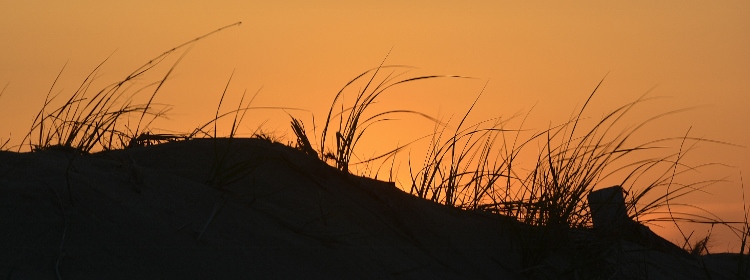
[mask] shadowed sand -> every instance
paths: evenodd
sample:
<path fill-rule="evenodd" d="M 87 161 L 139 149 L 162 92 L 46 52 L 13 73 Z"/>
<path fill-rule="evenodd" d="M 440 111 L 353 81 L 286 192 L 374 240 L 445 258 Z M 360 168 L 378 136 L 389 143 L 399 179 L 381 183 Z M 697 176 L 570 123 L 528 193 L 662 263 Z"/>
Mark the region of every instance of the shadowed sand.
<path fill-rule="evenodd" d="M 603 241 L 587 231 L 574 232 L 558 245 L 555 240 L 534 240 L 540 229 L 525 227 L 513 219 L 496 215 L 458 210 L 414 197 L 396 188 L 393 184 L 345 174 L 293 148 L 259 139 L 196 139 L 150 146 L 85 155 L 66 150 L 51 149 L 30 153 L 0 152 L 0 276 L 9 279 L 269 279 L 544 279 L 610 276 L 616 279 L 648 278 L 653 279 L 704 279 L 710 272 L 715 279 L 735 279 L 733 255 L 704 256 L 708 268 L 702 266 L 700 259 L 663 253 L 621 240 Z M 535 254 L 535 245 L 554 243 L 542 254 Z"/>

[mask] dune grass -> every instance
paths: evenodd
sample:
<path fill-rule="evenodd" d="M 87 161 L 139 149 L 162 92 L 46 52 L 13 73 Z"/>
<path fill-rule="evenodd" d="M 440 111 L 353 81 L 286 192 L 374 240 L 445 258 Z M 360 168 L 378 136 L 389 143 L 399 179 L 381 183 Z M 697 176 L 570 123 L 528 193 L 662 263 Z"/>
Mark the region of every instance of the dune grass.
<path fill-rule="evenodd" d="M 617 177 L 620 185 L 628 191 L 628 214 L 638 222 L 670 221 L 676 223 L 708 223 L 729 226 L 741 241 L 739 275 L 746 275 L 748 268 L 748 209 L 743 222 L 726 222 L 706 211 L 699 214 L 673 211 L 671 207 L 680 204 L 673 201 L 699 191 L 719 181 L 709 180 L 687 184 L 676 184 L 675 177 L 713 164 L 690 166 L 683 163 L 684 156 L 699 142 L 730 144 L 686 135 L 632 144 L 633 136 L 646 126 L 664 117 L 683 112 L 688 109 L 671 111 L 657 114 L 631 128 L 620 130 L 615 129 L 633 108 L 653 99 L 645 95 L 608 113 L 589 128 L 584 128 L 584 112 L 602 83 L 597 84 L 582 107 L 565 122 L 553 125 L 524 139 L 526 116 L 516 114 L 508 118 L 498 117 L 466 125 L 468 117 L 479 102 L 481 92 L 462 117 L 453 131 L 449 131 L 450 119 L 446 122 L 416 111 L 399 109 L 372 113 L 370 108 L 383 93 L 399 85 L 438 78 L 463 78 L 458 76 L 436 75 L 407 76 L 409 67 L 398 65 L 384 65 L 385 59 L 379 66 L 363 72 L 347 82 L 336 94 L 329 108 L 316 150 L 302 121 L 289 114 L 291 128 L 296 137 L 295 148 L 332 165 L 344 173 L 349 173 L 357 144 L 372 125 L 388 122 L 394 114 L 416 115 L 435 123 L 432 133 L 377 156 L 359 162 L 364 163 L 385 159 L 394 159 L 395 154 L 416 141 L 430 138 L 428 149 L 418 170 L 409 159 L 410 185 L 406 188 L 412 195 L 456 208 L 489 212 L 514 218 L 525 225 L 543 229 L 541 236 L 529 236 L 525 243 L 526 265 L 532 268 L 568 230 L 591 227 L 591 217 L 586 198 L 603 181 Z M 51 95 L 64 69 L 57 76 L 19 149 L 25 146 L 38 150 L 61 148 L 87 153 L 97 150 L 123 149 L 197 137 L 219 138 L 217 122 L 225 117 L 234 117 L 227 138 L 234 139 L 247 112 L 253 109 L 300 110 L 295 108 L 250 106 L 257 93 L 246 103 L 244 92 L 236 109 L 223 113 L 219 113 L 232 77 L 222 92 L 214 118 L 189 133 L 179 134 L 151 134 L 149 127 L 154 120 L 168 112 L 169 107 L 154 102 L 156 95 L 187 52 L 183 52 L 160 79 L 134 90 L 136 79 L 142 77 L 179 50 L 214 33 L 239 24 L 235 23 L 218 29 L 180 45 L 152 59 L 119 81 L 92 92 L 92 84 L 105 61 L 95 67 L 73 94 L 58 107 L 51 105 L 58 95 Z M 232 150 L 216 148 L 209 184 L 220 191 L 253 171 L 252 161 L 232 161 Z M 686 249 L 696 254 L 706 252 L 710 234 L 691 245 L 692 234 L 683 234 Z M 536 148 L 537 154 L 529 171 L 520 163 L 521 153 Z M 653 157 L 654 152 L 678 145 L 679 152 Z M 144 91 L 151 92 L 146 103 L 134 103 L 135 96 Z M 200 234 L 199 239 L 221 206 L 217 205 Z M 345 104 L 344 94 L 354 93 L 353 103 Z M 518 128 L 511 127 L 511 121 L 522 119 Z M 252 137 L 269 138 L 256 130 Z M 648 214 L 660 216 L 654 220 L 643 219 Z M 0 142 L 0 149 L 6 149 L 8 139 Z M 1 98 L 7 86 L 0 93 Z"/>
<path fill-rule="evenodd" d="M 646 100 L 642 98 L 619 108 L 607 115 L 589 130 L 581 134 L 577 134 L 584 109 L 594 95 L 595 89 L 582 109 L 568 121 L 533 135 L 527 139 L 520 141 L 519 137 L 525 118 L 519 129 L 508 129 L 508 122 L 520 116 L 518 114 L 507 119 L 495 118 L 463 128 L 466 118 L 477 101 L 471 107 L 460 121 L 456 130 L 444 142 L 445 128 L 435 131 L 422 168 L 411 172 L 412 183 L 410 191 L 414 195 L 440 203 L 466 209 L 490 211 L 513 217 L 530 225 L 564 225 L 572 228 L 583 227 L 590 223 L 585 197 L 591 192 L 598 182 L 627 167 L 634 169 L 620 185 L 626 186 L 629 180 L 638 176 L 638 171 L 644 168 L 654 168 L 648 164 L 667 162 L 665 158 L 644 161 L 605 173 L 606 169 L 632 153 L 643 152 L 659 148 L 651 144 L 671 140 L 664 139 L 641 145 L 629 147 L 625 145 L 630 136 L 652 119 L 629 131 L 622 132 L 609 139 L 613 126 L 635 105 Z M 535 166 L 525 174 L 519 170 L 517 160 L 522 151 L 535 142 L 541 144 Z M 648 211 L 661 204 L 657 201 L 649 204 L 634 215 Z M 654 189 L 655 185 L 638 193 L 635 202 Z"/>
<path fill-rule="evenodd" d="M 481 93 L 469 107 L 452 132 L 448 130 L 450 124 L 422 114 L 435 124 L 433 132 L 422 138 L 431 138 L 420 169 L 409 158 L 410 186 L 406 188 L 412 195 L 456 208 L 489 212 L 514 218 L 529 227 L 513 228 L 521 240 L 516 244 L 523 258 L 524 274 L 533 275 L 551 251 L 571 243 L 569 231 L 592 228 L 592 221 L 587 196 L 597 188 L 610 187 L 600 182 L 622 186 L 626 193 L 628 215 L 632 220 L 642 223 L 669 221 L 676 223 L 708 223 L 728 226 L 743 240 L 740 257 L 745 256 L 747 223 L 738 223 L 745 228 L 734 227 L 737 223 L 726 221 L 699 207 L 678 202 L 691 193 L 705 193 L 704 189 L 720 181 L 716 179 L 687 183 L 677 182 L 676 178 L 719 163 L 709 163 L 693 167 L 683 162 L 685 157 L 699 142 L 735 146 L 729 143 L 690 136 L 689 129 L 684 135 L 635 143 L 636 135 L 654 122 L 693 109 L 687 108 L 655 114 L 635 125 L 620 129 L 630 112 L 643 103 L 657 99 L 646 94 L 608 113 L 590 126 L 584 113 L 604 80 L 603 78 L 590 94 L 581 108 L 566 121 L 525 138 L 521 137 L 527 116 L 516 114 L 508 118 L 498 117 L 467 125 L 466 120 L 479 101 Z M 331 160 L 340 171 L 348 172 L 353 148 L 369 125 L 390 119 L 377 119 L 383 115 L 403 111 L 389 111 L 366 118 L 362 117 L 364 111 L 381 92 L 379 85 L 372 93 L 366 92 L 378 72 L 385 68 L 381 65 L 350 81 L 336 96 L 329 110 L 318 151 L 313 148 L 301 122 L 292 116 L 291 126 L 297 138 L 297 148 L 325 160 Z M 347 107 L 337 103 L 346 88 L 369 72 L 373 72 L 362 91 L 357 92 L 354 105 Z M 595 250 L 576 257 L 569 273 L 580 273 L 600 264 L 601 253 Z M 705 237 L 685 236 L 684 250 L 706 253 L 710 235 Z M 324 150 L 331 121 L 337 117 L 339 122 L 335 140 L 336 150 Z M 522 153 L 528 150 L 537 150 L 536 159 L 531 169 L 525 169 Z M 384 154 L 359 162 L 368 163 L 374 160 L 392 158 L 411 142 Z M 690 213 L 673 211 L 672 206 L 689 206 L 700 212 Z M 519 127 L 511 127 L 511 121 L 522 118 Z M 600 277 L 613 272 L 603 268 Z M 336 105 L 340 106 L 339 114 L 332 114 Z M 738 275 L 742 275 L 746 265 L 738 269 Z M 386 79 L 378 85 L 388 84 Z M 343 113 L 350 113 L 345 120 Z M 695 246 L 689 245 L 696 238 Z"/>
<path fill-rule="evenodd" d="M 179 45 L 155 57 L 139 67 L 121 80 L 106 86 L 90 95 L 90 90 L 101 68 L 108 58 L 95 67 L 92 71 L 82 82 L 76 91 L 61 106 L 51 109 L 50 107 L 58 95 L 51 95 L 65 67 L 59 72 L 46 96 L 41 109 L 34 118 L 30 129 L 17 149 L 21 150 L 26 145 L 33 150 L 56 148 L 72 149 L 86 154 L 96 149 L 110 150 L 142 145 L 177 138 L 169 135 L 153 135 L 149 133 L 149 125 L 158 117 L 163 117 L 170 107 L 153 102 L 157 94 L 187 52 L 183 53 L 166 72 L 161 79 L 134 90 L 132 88 L 138 86 L 136 80 L 151 72 L 168 58 L 179 50 L 191 47 L 192 44 L 220 31 L 241 24 L 237 22 L 220 28 Z M 134 98 L 140 93 L 151 89 L 151 93 L 146 103 L 134 103 Z"/>
<path fill-rule="evenodd" d="M 649 125 L 663 118 L 691 110 L 687 108 L 655 114 L 644 121 L 621 130 L 616 128 L 623 123 L 630 112 L 641 104 L 657 99 L 646 94 L 610 112 L 588 127 L 584 125 L 584 112 L 604 80 L 597 84 L 582 107 L 567 121 L 536 133 L 525 139 L 521 138 L 526 115 L 518 128 L 511 127 L 510 122 L 523 116 L 519 113 L 508 118 L 498 117 L 467 125 L 466 120 L 479 101 L 480 94 L 463 116 L 453 132 L 448 132 L 448 124 L 420 113 L 406 110 L 388 111 L 364 119 L 363 112 L 384 89 L 396 84 L 418 79 L 405 79 L 389 84 L 390 75 L 375 86 L 373 92 L 367 92 L 379 71 L 387 68 L 381 65 L 377 68 L 368 70 L 349 82 L 335 97 L 329 110 L 322 136 L 320 149 L 315 152 L 300 120 L 292 117 L 291 126 L 297 138 L 297 148 L 325 160 L 332 160 L 334 166 L 343 171 L 348 172 L 354 147 L 369 126 L 377 122 L 389 120 L 381 117 L 387 114 L 405 112 L 424 116 L 435 123 L 433 132 L 425 137 L 431 140 L 420 169 L 414 169 L 413 162 L 409 159 L 411 186 L 404 189 L 416 196 L 442 204 L 463 209 L 484 211 L 512 217 L 525 224 L 542 230 L 532 234 L 523 233 L 522 250 L 527 268 L 534 268 L 548 252 L 567 241 L 568 230 L 591 228 L 592 222 L 587 197 L 595 188 L 610 187 L 599 182 L 614 182 L 626 190 L 628 215 L 635 221 L 648 223 L 668 220 L 677 223 L 709 223 L 730 226 L 741 237 L 747 235 L 748 230 L 733 227 L 734 222 L 728 222 L 698 207 L 679 203 L 679 199 L 693 193 L 705 193 L 704 189 L 720 181 L 715 179 L 689 183 L 678 183 L 675 178 L 718 163 L 691 166 L 684 163 L 684 157 L 698 142 L 737 146 L 729 143 L 690 136 L 689 130 L 683 136 L 655 139 L 642 143 L 634 143 L 634 136 Z M 363 90 L 357 92 L 354 104 L 348 107 L 338 102 L 347 87 L 372 71 Z M 685 251 L 707 252 L 706 244 L 710 236 L 702 238 L 685 236 Z M 535 162 L 530 170 L 526 170 L 520 161 L 522 152 L 534 148 L 538 151 Z M 331 122 L 337 118 L 339 123 L 335 138 L 336 150 L 325 150 Z M 384 154 L 359 162 L 368 163 L 375 159 L 392 158 L 410 142 Z M 676 212 L 671 208 L 676 205 L 689 206 L 701 211 L 696 213 Z M 697 238 L 697 246 L 691 246 L 689 242 Z M 679 151 L 670 153 L 668 149 L 676 147 Z M 336 105 L 340 107 L 337 114 L 333 114 Z M 442 76 L 425 76 L 420 78 L 436 78 Z M 584 264 L 594 260 L 579 260 Z"/>
<path fill-rule="evenodd" d="M 380 112 L 370 115 L 365 114 L 378 97 L 386 91 L 396 86 L 417 81 L 441 78 L 462 78 L 458 76 L 434 75 L 417 76 L 402 78 L 408 71 L 409 67 L 398 65 L 384 65 L 385 59 L 378 67 L 365 71 L 346 83 L 344 87 L 336 94 L 330 106 L 320 138 L 320 145 L 319 154 L 324 161 L 331 160 L 338 169 L 348 173 L 351 161 L 356 145 L 370 126 L 379 123 L 394 120 L 390 116 L 396 114 L 408 114 L 420 116 L 432 121 L 437 121 L 436 119 L 420 112 L 409 110 L 391 110 Z M 356 91 L 355 99 L 352 105 L 344 105 L 343 95 L 352 88 L 356 82 L 365 82 L 361 90 Z M 309 139 L 301 129 L 303 123 L 293 119 L 292 129 L 304 146 L 305 139 Z M 392 155 L 409 145 L 405 144 L 398 147 L 393 150 L 372 158 L 376 159 Z M 337 128 L 333 140 L 329 140 L 332 122 L 338 118 Z M 335 141 L 335 149 L 326 151 L 326 146 L 329 141 Z M 334 109 L 340 107 L 339 113 L 334 114 Z M 380 78 L 381 72 L 386 72 L 384 77 Z M 295 125 L 294 122 L 299 122 L 299 126 Z"/>

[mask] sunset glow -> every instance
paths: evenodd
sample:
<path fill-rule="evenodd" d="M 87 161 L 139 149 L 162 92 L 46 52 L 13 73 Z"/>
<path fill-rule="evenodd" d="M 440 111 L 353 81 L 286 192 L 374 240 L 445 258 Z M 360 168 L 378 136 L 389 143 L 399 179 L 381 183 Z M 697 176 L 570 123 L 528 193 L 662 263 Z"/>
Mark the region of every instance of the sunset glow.
<path fill-rule="evenodd" d="M 289 128 L 289 114 L 303 121 L 312 136 L 313 123 L 318 134 L 335 94 L 352 78 L 381 64 L 414 66 L 405 76 L 454 75 L 465 77 L 417 81 L 385 92 L 369 113 L 400 109 L 417 111 L 451 123 L 454 127 L 479 94 L 479 100 L 466 122 L 471 124 L 492 118 L 519 116 L 508 123 L 508 128 L 523 129 L 522 138 L 564 122 L 579 111 L 600 80 L 605 79 L 583 114 L 589 127 L 607 113 L 642 96 L 661 97 L 638 106 L 618 128 L 623 130 L 663 113 L 686 108 L 693 109 L 660 118 L 633 135 L 633 144 L 670 137 L 697 137 L 726 143 L 700 142 L 683 160 L 691 166 L 718 162 L 685 176 L 687 181 L 724 180 L 678 200 L 707 210 L 727 221 L 743 221 L 743 180 L 750 172 L 750 116 L 745 112 L 750 103 L 750 1 L 619 1 L 605 4 L 599 1 L 538 1 L 518 3 L 511 1 L 277 1 L 258 3 L 243 1 L 133 1 L 118 3 L 82 0 L 49 3 L 45 1 L 10 1 L 0 4 L 0 91 L 0 144 L 9 138 L 11 145 L 19 145 L 49 91 L 66 99 L 102 61 L 106 61 L 98 71 L 92 89 L 116 82 L 156 56 L 194 38 L 235 22 L 243 23 L 214 34 L 169 57 L 155 74 L 137 81 L 141 87 L 160 79 L 185 54 L 153 102 L 173 106 L 166 119 L 159 119 L 150 126 L 154 132 L 189 132 L 214 117 L 222 93 L 227 86 L 222 112 L 235 108 L 246 90 L 246 101 L 258 91 L 252 106 L 289 108 L 249 111 L 238 134 L 247 137 L 260 130 L 290 142 L 295 137 Z M 399 120 L 376 125 L 364 135 L 354 155 L 366 159 L 434 132 L 434 123 L 414 115 L 401 115 Z M 408 191 L 407 158 L 420 163 L 428 143 L 422 140 L 396 156 L 398 181 Z M 711 251 L 736 251 L 739 241 L 729 231 L 715 227 Z M 673 242 L 684 242 L 673 224 L 661 223 L 650 228 Z M 685 235 L 706 236 L 709 226 L 680 225 Z M 680 140 L 674 143 L 665 153 L 679 153 Z M 218 133 L 229 131 L 229 123 L 223 123 Z M 50 90 L 62 68 L 60 79 Z"/>

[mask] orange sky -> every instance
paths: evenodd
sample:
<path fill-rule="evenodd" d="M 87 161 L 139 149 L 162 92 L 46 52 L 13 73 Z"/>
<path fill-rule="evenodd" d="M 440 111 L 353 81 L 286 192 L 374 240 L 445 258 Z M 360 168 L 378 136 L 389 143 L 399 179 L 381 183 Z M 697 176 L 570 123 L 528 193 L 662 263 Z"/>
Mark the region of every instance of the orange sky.
<path fill-rule="evenodd" d="M 379 109 L 410 109 L 445 118 L 463 113 L 486 83 L 486 88 L 469 122 L 527 111 L 535 106 L 525 127 L 537 131 L 566 120 L 604 76 L 609 73 L 586 115 L 596 118 L 657 86 L 651 95 L 670 97 L 647 104 L 633 115 L 633 124 L 662 112 L 696 105 L 701 107 L 676 116 L 664 118 L 645 131 L 644 139 L 684 135 L 690 127 L 690 135 L 750 146 L 750 116 L 743 113 L 750 102 L 750 4 L 746 1 L 623 1 L 607 4 L 596 1 L 577 1 L 563 4 L 553 1 L 459 1 L 430 1 L 303 1 L 265 1 L 272 4 L 235 1 L 129 1 L 120 4 L 100 1 L 6 1 L 0 4 L 0 87 L 9 84 L 0 100 L 0 139 L 22 139 L 59 70 L 68 63 L 54 92 L 72 93 L 85 76 L 99 63 L 114 52 L 99 74 L 103 85 L 117 80 L 157 55 L 181 43 L 222 26 L 241 20 L 243 24 L 196 43 L 155 101 L 174 105 L 169 121 L 159 121 L 153 128 L 187 132 L 210 119 L 229 76 L 235 70 L 226 102 L 234 107 L 243 90 L 254 92 L 263 87 L 253 105 L 304 108 L 310 112 L 291 112 L 311 126 L 311 112 L 319 123 L 324 118 L 333 96 L 347 81 L 363 71 L 378 65 L 392 48 L 386 64 L 403 64 L 418 67 L 413 74 L 446 74 L 468 76 L 477 79 L 447 79 L 415 83 L 382 98 Z M 684 200 L 708 209 L 728 220 L 739 220 L 742 211 L 740 173 L 750 174 L 750 155 L 748 149 L 704 143 L 689 155 L 692 163 L 717 162 L 734 166 L 710 169 L 700 174 L 708 179 L 727 178 L 728 182 L 707 189 L 714 195 L 696 195 Z M 374 130 L 360 147 L 363 156 L 388 149 L 432 132 L 431 123 L 409 116 L 402 122 Z M 254 111 L 249 115 L 242 132 L 249 133 L 266 120 L 265 131 L 288 133 L 286 112 Z M 726 232 L 716 233 L 715 250 L 721 251 L 736 245 Z M 657 230 L 676 240 L 674 230 L 669 225 Z M 421 150 L 415 147 L 411 156 L 421 158 Z M 695 235 L 706 234 L 703 227 Z"/>

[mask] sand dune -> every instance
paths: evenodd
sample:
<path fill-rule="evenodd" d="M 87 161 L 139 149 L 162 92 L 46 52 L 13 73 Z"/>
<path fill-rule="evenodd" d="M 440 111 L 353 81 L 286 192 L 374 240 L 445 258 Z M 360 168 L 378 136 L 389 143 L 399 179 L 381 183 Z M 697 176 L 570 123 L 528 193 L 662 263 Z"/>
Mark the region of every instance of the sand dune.
<path fill-rule="evenodd" d="M 28 153 L 0 152 L 0 275 L 10 279 L 483 279 L 593 279 L 605 277 L 620 279 L 705 279 L 709 272 L 714 279 L 737 279 L 733 255 L 703 257 L 708 265 L 704 267 L 700 257 L 687 257 L 651 250 L 635 243 L 619 240 L 605 242 L 586 230 L 569 232 L 559 240 L 536 239 L 545 229 L 527 227 L 508 217 L 455 209 L 416 198 L 398 189 L 393 184 L 345 174 L 293 148 L 259 139 L 196 139 L 137 148 L 82 155 L 62 148 Z M 533 250 L 546 244 L 545 251 Z"/>

